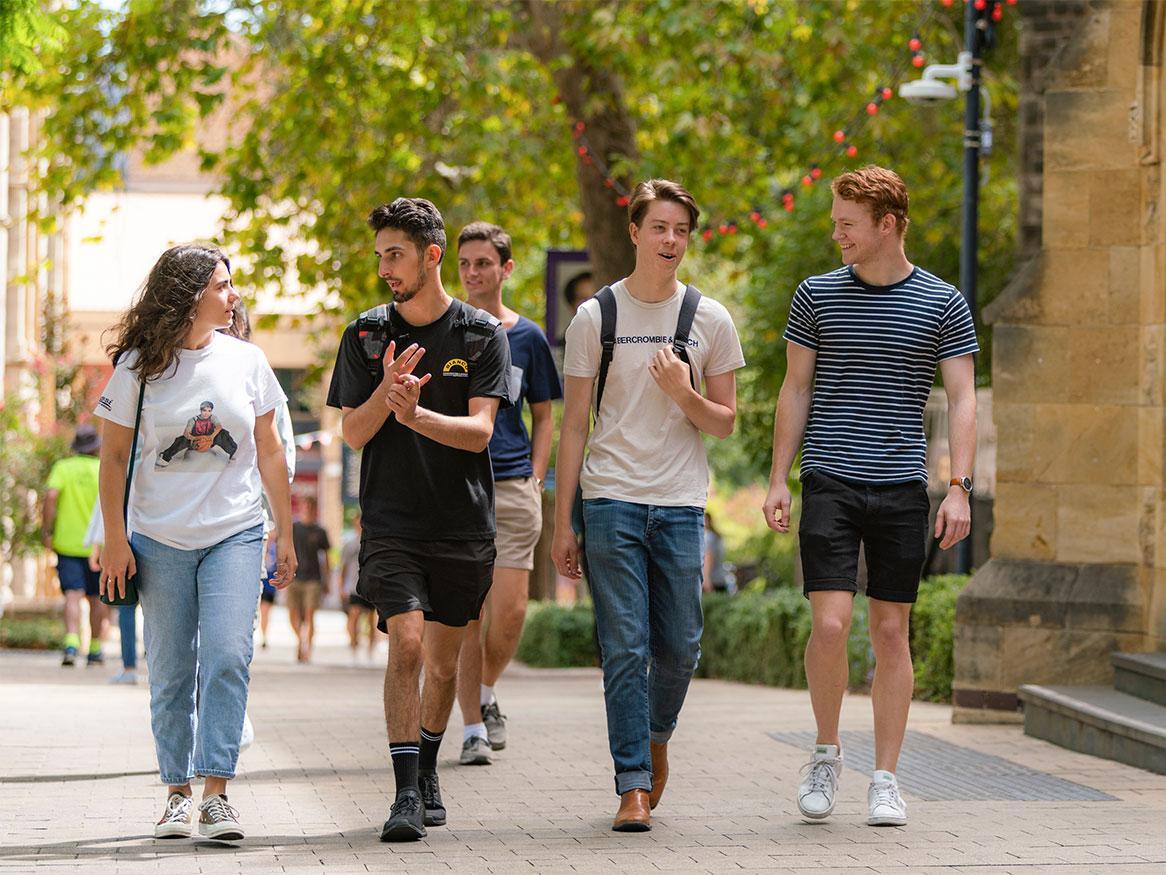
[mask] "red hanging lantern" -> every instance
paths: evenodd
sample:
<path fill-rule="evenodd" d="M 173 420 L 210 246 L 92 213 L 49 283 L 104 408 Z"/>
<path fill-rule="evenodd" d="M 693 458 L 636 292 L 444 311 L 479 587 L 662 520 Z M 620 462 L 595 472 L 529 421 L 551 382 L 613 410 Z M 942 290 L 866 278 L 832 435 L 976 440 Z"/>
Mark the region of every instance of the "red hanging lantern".
<path fill-rule="evenodd" d="M 858 153 L 857 147 L 852 144 L 847 146 L 846 153 L 850 158 L 856 157 Z"/>
<path fill-rule="evenodd" d="M 627 195 L 620 195 L 616 200 L 617 205 L 621 207 L 625 207 L 629 204 L 630 200 Z"/>
<path fill-rule="evenodd" d="M 911 62 L 914 67 L 919 68 L 923 67 L 925 62 L 925 56 L 921 52 L 914 55 Z"/>
<path fill-rule="evenodd" d="M 844 131 L 840 129 L 835 131 L 833 135 L 833 139 L 837 142 L 840 143 L 844 142 L 846 136 Z"/>
<path fill-rule="evenodd" d="M 874 115 L 878 113 L 879 107 L 877 102 L 871 101 L 866 106 L 866 112 L 870 115 Z"/>
<path fill-rule="evenodd" d="M 922 45 L 921 41 L 918 35 L 916 34 L 909 40 L 908 47 L 912 52 L 916 52 L 920 50 Z"/>
<path fill-rule="evenodd" d="M 614 188 L 614 180 L 609 177 L 604 179 L 604 186 L 609 189 Z"/>
<path fill-rule="evenodd" d="M 757 220 L 758 227 L 763 229 L 767 227 L 768 221 L 763 217 Z"/>
<path fill-rule="evenodd" d="M 822 171 L 819 165 L 813 164 L 811 167 L 810 173 L 811 177 L 815 180 L 819 179 L 822 175 Z"/>
<path fill-rule="evenodd" d="M 889 87 L 883 87 L 880 92 L 881 96 L 883 100 L 890 100 L 893 96 L 893 89 Z"/>
<path fill-rule="evenodd" d="M 702 238 L 707 242 L 711 240 L 713 236 L 713 231 L 709 226 L 705 226 L 701 233 Z"/>

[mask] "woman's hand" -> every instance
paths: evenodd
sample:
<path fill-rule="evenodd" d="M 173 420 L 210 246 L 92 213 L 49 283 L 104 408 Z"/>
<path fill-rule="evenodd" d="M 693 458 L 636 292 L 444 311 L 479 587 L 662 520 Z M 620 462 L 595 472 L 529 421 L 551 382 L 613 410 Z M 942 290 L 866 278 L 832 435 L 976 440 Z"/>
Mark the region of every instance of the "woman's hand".
<path fill-rule="evenodd" d="M 283 537 L 279 537 L 276 542 L 276 563 L 275 574 L 268 582 L 277 589 L 284 589 L 291 583 L 295 576 L 298 564 L 292 539 L 290 533 Z"/>
<path fill-rule="evenodd" d="M 124 598 L 126 590 L 126 581 L 136 573 L 136 562 L 128 541 L 124 538 L 110 540 L 102 547 L 100 561 L 99 593 L 109 598 Z"/>

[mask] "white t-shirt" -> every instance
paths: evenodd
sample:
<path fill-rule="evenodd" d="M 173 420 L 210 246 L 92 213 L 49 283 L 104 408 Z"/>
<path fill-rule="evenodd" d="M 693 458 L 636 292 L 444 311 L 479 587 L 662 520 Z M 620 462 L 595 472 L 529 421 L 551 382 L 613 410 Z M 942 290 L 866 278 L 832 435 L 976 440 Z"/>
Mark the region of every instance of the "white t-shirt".
<path fill-rule="evenodd" d="M 262 495 L 254 437 L 255 420 L 287 400 L 260 348 L 216 331 L 206 348 L 178 351 L 177 365 L 159 379 L 146 384 L 139 440 L 139 459 L 133 474 L 128 529 L 180 550 L 204 549 L 264 521 Z M 93 413 L 129 429 L 134 427 L 139 387 L 138 376 L 129 369 L 138 356 L 132 351 L 118 363 Z M 212 414 L 224 431 L 215 445 L 203 453 L 183 438 L 192 418 L 199 417 L 205 401 L 213 404 Z"/>
<path fill-rule="evenodd" d="M 656 304 L 639 301 L 629 294 L 623 279 L 611 286 L 617 302 L 616 343 L 605 386 L 602 407 L 588 442 L 588 451 L 581 474 L 583 499 L 605 498 L 661 506 L 703 506 L 707 500 L 708 472 L 706 453 L 699 431 L 680 409 L 658 386 L 647 367 L 659 349 L 671 346 L 685 287 L 678 283 L 676 295 Z M 722 304 L 702 295 L 690 333 L 688 354 L 699 388 L 705 378 L 725 374 L 745 366 L 742 349 L 732 318 Z M 601 315 L 598 301 L 593 298 L 583 303 L 567 329 L 564 371 L 567 376 L 597 378 L 601 359 Z"/>

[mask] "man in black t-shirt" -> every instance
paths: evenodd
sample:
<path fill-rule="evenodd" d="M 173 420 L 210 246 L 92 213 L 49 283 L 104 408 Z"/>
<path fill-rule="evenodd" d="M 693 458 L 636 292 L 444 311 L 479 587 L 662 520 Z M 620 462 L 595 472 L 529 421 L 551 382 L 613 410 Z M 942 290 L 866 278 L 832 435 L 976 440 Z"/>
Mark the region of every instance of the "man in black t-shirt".
<path fill-rule="evenodd" d="M 377 608 L 381 628 L 389 634 L 389 658 L 384 688 L 386 716 L 397 794 L 380 837 L 386 842 L 424 838 L 425 828 L 446 823 L 436 772 L 437 751 L 454 701 L 458 654 L 468 621 L 478 618 L 492 579 L 494 555 L 494 490 L 488 446 L 499 404 L 507 404 L 511 360 L 506 335 L 497 319 L 448 296 L 441 283 L 440 265 L 447 244 L 443 221 L 433 204 L 423 199 L 399 198 L 372 211 L 368 221 L 374 232 L 379 276 L 389 285 L 394 302 L 383 330 L 365 319 L 349 324 L 342 337 L 327 402 L 343 411 L 342 436 L 353 449 L 362 449 L 360 491 L 363 530 L 357 593 Z M 425 665 L 425 690 L 418 692 L 421 664 Z"/>

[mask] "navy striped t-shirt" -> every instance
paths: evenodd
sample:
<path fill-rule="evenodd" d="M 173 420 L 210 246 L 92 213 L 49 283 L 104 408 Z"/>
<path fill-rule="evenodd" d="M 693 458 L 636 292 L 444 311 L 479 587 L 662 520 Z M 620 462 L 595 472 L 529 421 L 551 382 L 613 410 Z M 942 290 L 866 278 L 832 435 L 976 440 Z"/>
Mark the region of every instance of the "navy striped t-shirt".
<path fill-rule="evenodd" d="M 868 483 L 899 483 L 928 479 L 923 414 L 939 360 L 979 352 L 973 321 L 965 299 L 954 287 L 916 266 L 906 279 L 888 287 L 864 284 L 849 266 L 804 280 L 795 292 L 784 339 L 817 351 L 812 403 L 804 439 L 801 474 L 816 469 L 844 480 Z"/>

